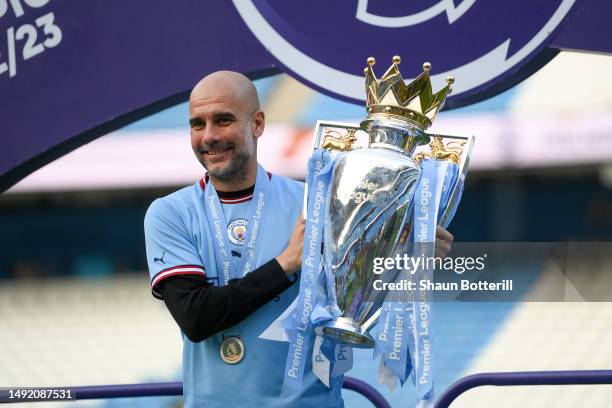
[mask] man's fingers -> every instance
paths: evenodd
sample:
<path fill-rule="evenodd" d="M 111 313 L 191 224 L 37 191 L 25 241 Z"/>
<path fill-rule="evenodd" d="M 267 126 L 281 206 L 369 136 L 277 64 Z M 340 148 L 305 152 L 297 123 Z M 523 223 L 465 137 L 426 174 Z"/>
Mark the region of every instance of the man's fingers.
<path fill-rule="evenodd" d="M 451 244 L 447 241 L 439 241 L 439 239 L 436 243 L 435 250 L 435 255 L 436 257 L 445 258 L 451 251 Z"/>
<path fill-rule="evenodd" d="M 282 268 L 288 276 L 299 270 L 301 263 L 301 257 L 303 249 L 303 245 L 305 226 L 305 220 L 300 216 L 296 221 L 295 226 L 288 245 L 282 253 L 276 258 Z"/>
<path fill-rule="evenodd" d="M 451 243 L 448 241 L 440 240 L 436 240 L 436 249 L 439 249 L 443 251 L 449 252 L 451 248 Z"/>
<path fill-rule="evenodd" d="M 452 234 L 442 227 L 438 225 L 436 229 L 436 239 L 445 241 L 449 242 L 453 242 L 454 238 Z"/>
<path fill-rule="evenodd" d="M 454 238 L 453 235 L 446 230 L 442 226 L 437 226 L 436 231 L 436 239 L 435 250 L 436 256 L 441 257 L 446 257 L 450 252 L 452 247 L 452 243 Z"/>

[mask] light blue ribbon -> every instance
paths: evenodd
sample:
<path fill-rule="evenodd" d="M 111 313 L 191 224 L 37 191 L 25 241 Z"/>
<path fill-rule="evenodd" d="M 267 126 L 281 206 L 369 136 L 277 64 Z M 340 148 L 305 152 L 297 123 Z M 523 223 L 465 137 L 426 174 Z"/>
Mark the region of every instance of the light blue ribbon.
<path fill-rule="evenodd" d="M 402 386 L 411 371 L 412 364 L 409 352 L 410 338 L 412 334 L 410 330 L 410 322 L 411 306 L 406 302 L 389 302 L 389 307 L 388 314 L 385 318 L 388 322 L 388 331 L 386 339 L 384 360 L 386 365 L 399 379 Z"/>
<path fill-rule="evenodd" d="M 380 356 L 384 353 L 387 353 L 387 350 L 389 338 L 389 326 L 390 312 L 391 302 L 384 302 L 381 309 L 381 313 L 379 318 L 375 326 L 371 329 L 370 333 L 375 340 L 375 345 L 373 353 L 373 357 L 374 359 Z"/>
<path fill-rule="evenodd" d="M 378 322 L 373 331 L 376 341 L 374 355 L 382 354 L 383 361 L 385 365 L 400 381 L 402 386 L 411 373 L 413 365 L 410 351 L 414 349 L 414 340 L 411 329 L 412 319 L 412 302 L 409 302 L 410 298 L 407 292 L 404 298 L 385 302 Z M 402 225 L 407 225 L 409 218 L 411 221 L 414 217 L 412 209 L 414 201 L 409 206 L 403 220 Z M 397 272 L 398 282 L 403 276 L 402 271 L 391 271 L 384 272 L 395 275 Z M 409 244 L 397 251 L 401 255 L 410 250 Z M 395 294 L 391 296 L 397 297 L 399 295 Z M 392 257 L 397 254 L 391 254 Z"/>
<path fill-rule="evenodd" d="M 327 338 L 324 338 L 321 347 L 321 351 L 330 362 L 330 388 L 333 389 L 341 385 L 342 379 L 343 381 L 342 375 L 351 369 L 353 365 L 353 348 L 345 344 L 338 343 Z"/>
<path fill-rule="evenodd" d="M 458 174 L 458 166 L 454 163 L 449 162 L 447 166 L 447 170 L 443 182 L 442 195 L 440 198 L 440 210 L 438 214 L 438 221 L 440 221 L 445 209 L 449 205 L 449 201 L 451 197 L 452 188 L 457 178 Z"/>
<path fill-rule="evenodd" d="M 443 193 L 444 184 L 448 177 L 448 168 L 449 162 L 425 159 L 422 163 L 422 176 L 415 195 L 414 216 L 414 227 L 415 257 L 429 258 L 434 257 L 436 228 L 439 206 Z M 413 306 L 414 322 L 413 334 L 416 346 L 413 359 L 418 400 L 423 400 L 431 398 L 433 394 L 433 383 L 434 361 L 432 323 L 430 318 L 432 305 L 430 291 L 421 288 L 419 282 L 423 280 L 432 281 L 433 272 L 426 263 L 423 268 L 417 269 L 416 276 L 417 290 Z"/>
<path fill-rule="evenodd" d="M 207 221 L 212 235 L 218 277 L 220 286 L 227 285 L 229 280 L 242 277 L 255 268 L 258 255 L 262 245 L 261 238 L 267 212 L 265 209 L 265 200 L 270 182 L 266 172 L 262 167 L 258 166 L 256 182 L 252 200 L 250 204 L 247 229 L 243 254 L 240 258 L 231 255 L 231 245 L 226 231 L 227 224 L 217 192 L 210 183 L 204 191 L 204 205 L 208 216 Z"/>
<path fill-rule="evenodd" d="M 445 183 L 443 191 L 443 195 L 440 206 L 439 218 L 439 222 L 444 214 L 448 209 L 449 215 L 441 226 L 447 228 L 450 223 L 453 219 L 461 199 L 464 187 L 465 173 L 459 175 L 459 168 L 457 164 L 453 163 L 449 163 L 445 179 Z M 456 189 L 453 196 L 451 196 L 452 191 L 451 190 L 456 183 Z"/>
<path fill-rule="evenodd" d="M 412 312 L 413 306 L 409 293 L 405 293 L 404 298 L 385 302 L 382 307 L 381 314 L 376 325 L 371 331 L 375 339 L 374 359 L 380 354 L 384 364 L 400 381 L 402 386 L 412 371 L 413 364 L 411 351 L 415 348 L 415 340 L 412 334 L 414 323 Z M 408 203 L 408 207 L 401 225 L 413 225 L 414 215 L 413 205 L 416 195 L 411 197 L 412 201 Z M 406 253 L 412 255 L 412 249 L 407 240 L 404 247 L 398 248 L 397 254 L 402 255 Z M 384 273 L 398 276 L 398 280 L 405 276 L 404 272 L 391 270 Z M 391 296 L 397 297 L 399 295 L 395 294 Z M 395 253 L 389 255 L 394 257 Z M 410 275 L 411 281 L 414 277 Z"/>
<path fill-rule="evenodd" d="M 307 216 L 305 230 L 305 238 L 302 256 L 302 265 L 298 300 L 290 329 L 290 345 L 285 367 L 285 373 L 283 385 L 283 395 L 294 392 L 301 388 L 305 367 L 310 356 L 309 347 L 313 339 L 313 327 L 311 319 L 311 314 L 316 304 L 318 295 L 321 258 L 321 246 L 325 215 L 329 193 L 329 185 L 331 178 L 333 166 L 333 161 L 327 151 L 320 149 L 315 149 L 309 160 L 307 177 L 308 193 Z"/>
<path fill-rule="evenodd" d="M 410 280 L 415 283 L 414 301 L 406 302 L 385 302 L 382 308 L 380 318 L 371 332 L 375 340 L 374 358 L 381 356 L 385 365 L 400 381 L 402 385 L 410 375 L 417 388 L 417 396 L 419 400 L 427 400 L 433 396 L 433 341 L 431 319 L 431 308 L 432 304 L 429 291 L 420 289 L 419 282 L 424 279 L 432 281 L 433 271 L 422 268 L 414 273 Z M 403 248 L 403 252 L 410 252 L 410 256 L 428 258 L 434 256 L 436 226 L 448 205 L 450 213 L 443 226 L 448 226 L 458 206 L 464 181 L 456 164 L 445 161 L 425 160 L 421 163 L 422 174 L 416 189 L 412 212 L 407 214 L 405 218 L 412 218 L 412 230 L 410 239 L 414 244 L 414 249 Z M 456 183 L 458 190 L 451 190 Z"/>

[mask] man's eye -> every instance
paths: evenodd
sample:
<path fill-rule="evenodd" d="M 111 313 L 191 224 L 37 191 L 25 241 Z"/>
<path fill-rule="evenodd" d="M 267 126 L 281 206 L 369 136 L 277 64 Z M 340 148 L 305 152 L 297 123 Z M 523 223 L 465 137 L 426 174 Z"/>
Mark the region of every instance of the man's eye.
<path fill-rule="evenodd" d="M 191 128 L 195 130 L 200 130 L 204 128 L 205 124 L 200 122 L 196 122 L 191 124 Z"/>
<path fill-rule="evenodd" d="M 228 125 L 233 121 L 229 118 L 219 118 L 217 121 L 218 124 L 224 126 Z"/>

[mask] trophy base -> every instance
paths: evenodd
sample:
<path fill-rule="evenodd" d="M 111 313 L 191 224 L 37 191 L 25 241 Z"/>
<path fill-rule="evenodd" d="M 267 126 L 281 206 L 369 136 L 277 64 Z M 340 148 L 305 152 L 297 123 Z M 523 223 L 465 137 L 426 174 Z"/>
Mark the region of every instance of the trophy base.
<path fill-rule="evenodd" d="M 368 334 L 366 330 L 362 329 L 353 319 L 345 317 L 338 317 L 323 323 L 315 328 L 316 333 L 353 347 L 358 348 L 373 348 L 375 344 L 374 338 Z"/>

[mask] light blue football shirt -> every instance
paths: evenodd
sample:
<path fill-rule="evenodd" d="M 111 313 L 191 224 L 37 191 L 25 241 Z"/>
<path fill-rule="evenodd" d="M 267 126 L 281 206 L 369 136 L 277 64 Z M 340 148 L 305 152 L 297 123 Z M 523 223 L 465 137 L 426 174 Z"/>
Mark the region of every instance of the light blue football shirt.
<path fill-rule="evenodd" d="M 274 300 L 261 307 L 240 323 L 199 343 L 195 343 L 182 333 L 183 343 L 183 382 L 185 407 L 308 407 L 338 407 L 343 405 L 339 388 L 329 390 L 312 373 L 309 357 L 301 393 L 280 397 L 289 343 L 260 339 L 259 335 L 287 308 L 298 295 L 299 285 L 295 283 Z M 180 274 L 200 275 L 209 282 L 217 285 L 219 281 L 211 233 L 204 204 L 204 189 L 213 187 L 203 179 L 193 185 L 154 201 L 149 208 L 145 217 L 146 249 L 153 294 L 160 299 L 157 284 L 162 280 Z M 265 204 L 267 214 L 262 231 L 262 245 L 256 264 L 257 268 L 279 255 L 288 244 L 295 223 L 301 212 L 303 204 L 303 184 L 287 178 L 268 173 L 269 188 Z M 252 196 L 220 200 L 227 224 L 228 238 L 238 253 L 244 243 Z M 240 335 L 244 343 L 245 355 L 240 363 L 233 365 L 222 362 L 219 349 L 224 335 Z M 307 356 L 313 355 L 311 346 Z"/>

